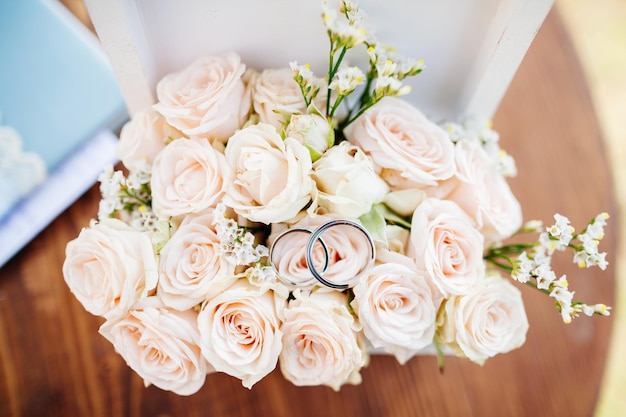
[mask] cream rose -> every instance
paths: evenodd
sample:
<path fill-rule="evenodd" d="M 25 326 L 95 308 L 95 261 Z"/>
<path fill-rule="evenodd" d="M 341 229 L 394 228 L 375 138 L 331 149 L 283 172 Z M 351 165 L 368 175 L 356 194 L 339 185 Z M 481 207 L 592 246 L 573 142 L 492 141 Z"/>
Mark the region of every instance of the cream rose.
<path fill-rule="evenodd" d="M 328 250 L 328 264 L 326 270 L 322 272 L 326 257 L 322 244 L 314 244 L 312 254 L 314 264 L 325 280 L 332 283 L 341 284 L 348 282 L 356 276 L 366 272 L 370 263 L 369 252 L 369 242 L 364 234 L 353 226 L 335 226 L 327 229 L 321 236 Z M 278 226 L 274 228 L 268 240 L 274 244 L 272 256 L 276 270 L 284 280 L 295 284 L 302 288 L 309 289 L 320 284 L 310 272 L 306 259 L 306 248 L 312 234 L 305 232 L 291 232 L 281 237 L 278 241 L 274 243 L 276 239 L 286 228 Z M 313 231 L 325 223 L 337 219 L 330 216 L 308 216 L 292 226 Z"/>
<path fill-rule="evenodd" d="M 475 219 L 485 238 L 487 244 L 508 238 L 522 226 L 523 220 L 521 207 L 511 190 L 505 178 L 499 170 L 496 164 L 480 144 L 469 140 L 461 140 L 456 145 L 455 154 L 457 170 L 454 177 L 444 183 L 440 188 L 429 191 L 430 194 L 435 194 L 443 198 L 453 200 L 471 216 Z"/>
<path fill-rule="evenodd" d="M 288 126 L 285 131 L 286 135 L 297 140 L 308 148 L 311 153 L 313 160 L 317 160 L 334 142 L 335 138 L 334 130 L 325 117 L 317 114 L 295 114 L 291 116 Z"/>
<path fill-rule="evenodd" d="M 224 155 L 212 147 L 208 141 L 201 139 L 188 139 L 182 138 L 172 142 L 159 153 L 154 161 L 151 180 L 152 200 L 152 207 L 155 214 L 161 218 L 174 217 L 194 213 L 199 213 L 204 211 L 220 202 L 223 195 L 223 190 L 228 177 L 228 168 L 225 162 Z"/>
<path fill-rule="evenodd" d="M 373 106 L 345 129 L 346 138 L 351 142 L 361 147 L 372 159 L 377 170 L 393 189 L 422 188 L 426 186 L 435 186 L 437 182 L 451 177 L 454 172 L 454 147 L 447 133 L 435 124 L 429 121 L 420 111 L 404 100 L 388 96 Z"/>
<path fill-rule="evenodd" d="M 182 312 L 167 308 L 155 297 L 148 297 L 138 302 L 124 315 L 107 321 L 100 327 L 99 332 L 114 345 L 115 349 L 135 372 L 144 379 L 146 385 L 153 384 L 161 389 L 171 391 L 179 395 L 191 395 L 198 391 L 205 382 L 207 372 L 211 371 L 201 354 L 199 333 L 197 327 L 197 314 L 190 310 Z"/>
<path fill-rule="evenodd" d="M 234 275 L 234 266 L 229 264 L 221 255 L 220 242 L 213 224 L 213 209 L 205 214 L 198 216 L 187 216 L 173 235 L 160 252 L 159 279 L 157 290 L 158 297 L 167 305 L 178 310 L 185 310 L 191 308 L 206 299 L 210 299 L 232 284 L 237 279 Z"/>
<path fill-rule="evenodd" d="M 285 378 L 298 386 L 326 385 L 337 391 L 344 383 L 357 384 L 361 382 L 360 370 L 366 363 L 367 357 L 358 342 L 359 325 L 349 311 L 345 293 L 318 291 L 314 293 L 300 293 L 298 290 L 285 311 L 285 322 L 283 326 L 283 349 L 280 355 L 280 369 Z"/>
<path fill-rule="evenodd" d="M 377 257 L 378 264 L 353 288 L 355 299 L 351 302 L 357 313 L 365 335 L 373 347 L 394 355 L 399 363 L 403 364 L 424 348 L 432 344 L 434 337 L 437 312 L 442 296 L 432 291 L 426 275 L 417 271 L 413 260 L 403 255 L 388 251 L 379 251 Z"/>
<path fill-rule="evenodd" d="M 437 333 L 437 340 L 449 347 L 459 356 L 464 356 L 475 362 L 482 364 L 488 358 L 500 353 L 506 353 L 521 346 L 525 341 L 526 334 L 529 326 L 520 291 L 508 281 L 495 274 L 488 276 L 463 296 L 454 296 L 445 302 L 445 307 L 441 309 L 439 320 L 441 326 Z"/>
<path fill-rule="evenodd" d="M 419 270 L 426 272 L 444 296 L 464 294 L 474 287 L 484 275 L 485 268 L 483 258 L 483 237 L 475 227 L 471 218 L 455 203 L 451 201 L 429 198 L 419 205 L 415 211 L 412 218 L 410 239 L 407 254 L 416 260 L 416 264 Z"/>
<path fill-rule="evenodd" d="M 324 153 L 322 157 L 314 163 L 312 176 L 319 190 L 318 199 L 319 206 L 340 217 L 347 218 L 357 218 L 371 210 L 372 205 L 382 201 L 389 190 L 387 184 L 375 173 L 371 160 L 361 149 L 347 142 L 342 142 Z"/>
<path fill-rule="evenodd" d="M 245 123 L 250 109 L 250 94 L 242 79 L 246 67 L 236 53 L 231 52 L 224 55 L 200 58 L 181 71 L 167 75 L 160 80 L 156 87 L 158 102 L 153 108 L 164 116 L 168 123 L 190 137 L 201 137 L 224 142 Z"/>
<path fill-rule="evenodd" d="M 263 71 L 255 78 L 252 87 L 252 102 L 254 110 L 259 116 L 261 122 L 270 124 L 277 128 L 280 128 L 288 123 L 290 115 L 305 113 L 307 109 L 299 86 L 295 81 L 293 77 L 293 71 L 289 68 L 282 68 L 280 69 L 267 69 Z"/>
<path fill-rule="evenodd" d="M 120 220 L 105 218 L 98 223 L 94 221 L 89 227 L 82 230 L 77 238 L 69 242 L 66 247 L 66 256 L 63 266 L 64 279 L 71 291 L 88 312 L 108 318 L 124 313 L 136 300 L 146 297 L 156 287 L 158 278 L 157 265 L 152 245 L 148 235 L 131 228 Z"/>
<path fill-rule="evenodd" d="M 207 302 L 199 313 L 198 322 L 201 338 L 202 354 L 216 370 L 241 379 L 244 386 L 250 388 L 275 368 L 282 348 L 282 335 L 277 310 L 283 308 L 273 291 L 254 286 L 245 279 L 240 279 L 235 284 Z"/>
<path fill-rule="evenodd" d="M 120 133 L 120 139 L 118 143 L 117 153 L 124 166 L 132 171 L 140 170 L 145 164 L 151 166 L 156 156 L 166 145 L 171 140 L 183 137 L 182 133 L 168 124 L 160 114 L 151 109 L 147 109 L 134 114 L 131 120 L 124 125 Z"/>
<path fill-rule="evenodd" d="M 273 126 L 263 123 L 252 125 L 237 132 L 229 141 L 225 151 L 226 162 L 234 177 L 226 186 L 225 204 L 234 209 L 236 213 L 252 221 L 268 224 L 288 221 L 292 219 L 310 202 L 314 184 L 310 174 L 312 164 L 308 150 L 301 144 L 291 138 L 282 139 Z"/>

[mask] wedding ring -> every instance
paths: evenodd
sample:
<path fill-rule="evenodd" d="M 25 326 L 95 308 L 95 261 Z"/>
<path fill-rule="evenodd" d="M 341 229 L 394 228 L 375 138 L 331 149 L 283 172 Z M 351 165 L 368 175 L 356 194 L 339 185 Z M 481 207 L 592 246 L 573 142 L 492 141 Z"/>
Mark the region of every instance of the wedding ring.
<path fill-rule="evenodd" d="M 269 251 L 269 260 L 277 275 L 284 282 L 296 286 L 303 287 L 318 283 L 333 289 L 344 290 L 353 287 L 357 283 L 360 276 L 374 263 L 375 257 L 375 248 L 373 240 L 367 230 L 357 222 L 339 219 L 325 223 L 313 231 L 306 228 L 294 228 L 288 229 L 279 234 L 274 240 Z M 355 228 L 363 234 L 367 243 L 368 255 L 368 259 L 365 265 L 353 276 L 345 282 L 341 283 L 332 282 L 324 278 L 322 274 L 326 272 L 330 263 L 330 252 L 327 245 L 322 238 L 322 234 L 332 227 L 337 227 L 339 226 L 347 226 Z M 310 235 L 305 251 L 305 258 L 308 269 L 312 275 L 311 279 L 306 281 L 298 280 L 280 273 L 275 264 L 274 257 L 275 249 L 279 241 L 291 233 L 305 233 Z M 314 261 L 314 247 L 317 242 L 322 246 L 325 258 L 323 267 L 320 272 L 316 267 Z"/>
<path fill-rule="evenodd" d="M 274 257 L 274 250 L 280 240 L 291 233 L 306 233 L 312 236 L 313 232 L 311 230 L 304 228 L 292 228 L 284 231 L 275 238 L 269 250 L 269 260 L 277 275 L 283 282 L 296 286 L 307 286 L 317 282 L 314 275 L 310 280 L 305 281 L 295 280 L 291 277 L 285 276 L 279 272 L 277 267 L 275 266 Z M 323 274 L 327 269 L 329 264 L 329 250 L 322 238 L 317 238 L 324 251 L 325 259 L 322 271 Z M 313 264 L 312 256 L 308 256 L 308 251 L 312 251 L 313 247 L 310 240 L 307 246 L 307 252 L 306 257 L 307 267 L 310 269 Z"/>
<path fill-rule="evenodd" d="M 368 231 L 358 223 L 347 220 L 333 220 L 322 225 L 312 233 L 307 246 L 306 253 L 306 259 L 308 268 L 315 278 L 322 284 L 328 287 L 342 290 L 350 288 L 356 284 L 360 276 L 374 263 L 375 255 L 375 248 L 374 243 Z M 322 242 L 321 235 L 329 229 L 337 226 L 349 226 L 358 229 L 365 237 L 368 244 L 368 261 L 364 267 L 354 276 L 344 283 L 336 283 L 326 280 L 322 275 L 326 270 L 318 271 L 313 263 L 313 247 L 316 241 Z M 329 255 L 326 251 L 327 259 Z M 328 265 L 328 258 L 326 263 Z"/>

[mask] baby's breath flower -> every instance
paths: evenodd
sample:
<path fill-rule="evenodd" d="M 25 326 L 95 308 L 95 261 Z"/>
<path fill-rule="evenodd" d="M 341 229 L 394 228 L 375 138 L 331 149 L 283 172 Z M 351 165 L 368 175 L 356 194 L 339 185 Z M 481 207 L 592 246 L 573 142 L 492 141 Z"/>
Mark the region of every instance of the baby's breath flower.
<path fill-rule="evenodd" d="M 539 243 L 537 250 L 543 250 L 546 254 L 551 255 L 561 246 L 557 245 L 558 241 L 551 239 L 549 233 L 544 232 L 539 235 L 538 243 Z"/>
<path fill-rule="evenodd" d="M 514 263 L 512 273 L 511 272 L 512 277 L 521 283 L 526 283 L 530 280 L 531 276 L 531 272 L 535 266 L 534 262 L 528 258 L 527 252 L 522 252 L 519 256 L 516 262 Z"/>
<path fill-rule="evenodd" d="M 389 52 L 390 48 L 380 43 L 375 43 L 374 45 L 370 45 L 367 50 L 369 57 L 370 64 L 373 68 L 377 68 L 378 62 L 383 62 L 388 60 Z"/>
<path fill-rule="evenodd" d="M 515 162 L 514 158 L 505 151 L 501 149 L 497 152 L 498 158 L 498 163 L 499 171 L 506 177 L 514 177 L 517 175 L 517 171 Z"/>
<path fill-rule="evenodd" d="M 322 17 L 330 39 L 336 50 L 343 48 L 349 49 L 363 43 L 366 39 L 366 30 L 361 25 L 361 21 L 352 14 L 350 18 L 346 19 L 340 18 L 335 10 L 324 4 L 323 7 Z"/>
<path fill-rule="evenodd" d="M 393 77 L 387 76 L 382 76 L 377 78 L 373 96 L 377 101 L 381 99 L 386 96 L 398 96 L 408 94 L 410 91 L 410 86 L 402 86 L 402 83 L 397 79 Z"/>
<path fill-rule="evenodd" d="M 100 183 L 100 192 L 103 198 L 113 197 L 117 197 L 121 190 L 122 184 L 124 181 L 124 177 L 122 171 L 114 171 L 112 165 L 108 165 L 99 176 L 98 180 Z"/>
<path fill-rule="evenodd" d="M 522 228 L 522 232 L 537 232 L 537 233 L 541 232 L 541 231 L 543 227 L 543 222 L 540 220 L 531 220 L 527 222 L 526 222 Z"/>
<path fill-rule="evenodd" d="M 531 273 L 536 278 L 537 284 L 537 288 L 542 289 L 548 290 L 553 281 L 556 279 L 556 276 L 550 265 L 545 263 L 543 263 L 536 266 Z"/>
<path fill-rule="evenodd" d="M 329 88 L 335 90 L 339 96 L 348 96 L 356 87 L 364 82 L 365 77 L 362 71 L 357 67 L 344 67 L 339 70 L 331 83 L 330 82 Z"/>
<path fill-rule="evenodd" d="M 546 229 L 552 238 L 558 238 L 559 243 L 563 246 L 567 246 L 570 242 L 573 236 L 574 228 L 570 224 L 570 222 L 568 218 L 557 213 L 554 216 L 556 223 Z"/>
<path fill-rule="evenodd" d="M 416 60 L 412 59 L 402 59 L 397 62 L 396 76 L 399 80 L 403 80 L 405 78 L 419 74 L 425 67 L 423 59 Z"/>
<path fill-rule="evenodd" d="M 397 64 L 390 59 L 387 59 L 383 61 L 378 61 L 376 66 L 378 77 L 385 77 L 396 78 L 392 76 L 394 76 L 396 71 Z"/>
<path fill-rule="evenodd" d="M 230 264 L 243 266 L 258 263 L 263 258 L 268 256 L 269 250 L 264 245 L 255 245 L 255 239 L 254 235 L 238 225 L 234 220 L 226 216 L 225 207 L 220 203 L 214 213 L 214 221 L 217 236 L 220 242 L 220 248 L 222 255 Z"/>

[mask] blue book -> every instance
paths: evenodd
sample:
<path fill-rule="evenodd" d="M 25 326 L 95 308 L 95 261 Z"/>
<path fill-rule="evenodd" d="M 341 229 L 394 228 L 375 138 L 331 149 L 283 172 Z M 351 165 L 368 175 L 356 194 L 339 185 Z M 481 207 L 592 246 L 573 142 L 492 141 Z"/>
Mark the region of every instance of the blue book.
<path fill-rule="evenodd" d="M 128 117 L 123 99 L 114 75 L 96 37 L 56 0 L 0 0 L 0 56 L 3 62 L 0 66 L 0 267 L 4 263 L 92 185 L 104 166 L 115 161 L 115 148 L 116 138 L 110 131 L 118 129 Z"/>

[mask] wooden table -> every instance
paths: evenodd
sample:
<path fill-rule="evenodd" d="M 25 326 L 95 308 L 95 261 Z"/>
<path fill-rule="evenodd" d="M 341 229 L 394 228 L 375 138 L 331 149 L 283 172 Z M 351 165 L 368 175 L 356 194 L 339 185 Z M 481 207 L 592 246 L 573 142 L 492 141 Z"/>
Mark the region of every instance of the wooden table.
<path fill-rule="evenodd" d="M 455 357 L 446 357 L 445 372 L 440 374 L 434 357 L 416 357 L 403 367 L 387 356 L 375 356 L 363 373 L 363 383 L 358 386 L 344 386 L 338 394 L 325 387 L 298 388 L 285 381 L 277 370 L 248 391 L 239 381 L 224 374 L 209 374 L 205 386 L 192 397 L 180 397 L 153 387 L 144 388 L 142 380 L 129 369 L 107 341 L 96 332 L 102 320 L 85 312 L 68 290 L 61 275 L 65 246 L 96 213 L 99 196 L 96 186 L 59 217 L 28 246 L 0 270 L 0 416 L 363 416 L 592 416 L 598 396 L 612 326 L 612 318 L 579 318 L 564 326 L 551 301 L 529 288 L 522 288 L 531 327 L 525 345 L 517 351 L 488 360 L 483 367 Z M 558 15 L 553 11 L 538 35 L 495 117 L 494 126 L 501 134 L 503 147 L 516 157 L 520 173 L 511 185 L 523 205 L 526 219 L 537 218 L 551 223 L 553 212 L 565 213 L 578 227 L 604 209 L 612 214 L 611 228 L 616 229 L 616 205 L 611 193 L 609 169 L 595 114 L 578 60 Z M 565 257 L 557 259 L 556 270 L 567 274 L 578 297 L 590 301 L 613 303 L 614 265 L 604 274 L 595 269 L 580 270 Z M 614 263 L 615 235 L 610 231 L 601 248 L 610 252 L 609 260 Z"/>

